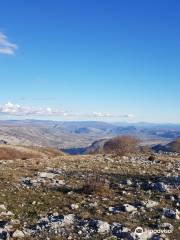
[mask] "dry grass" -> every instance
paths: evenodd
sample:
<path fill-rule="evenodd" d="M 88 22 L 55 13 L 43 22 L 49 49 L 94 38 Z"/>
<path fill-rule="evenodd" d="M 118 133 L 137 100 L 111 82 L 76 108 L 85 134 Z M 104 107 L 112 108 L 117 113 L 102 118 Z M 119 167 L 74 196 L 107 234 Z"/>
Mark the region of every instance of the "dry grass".
<path fill-rule="evenodd" d="M 38 153 L 30 152 L 32 153 L 24 151 L 18 149 L 5 147 L 0 147 L 0 160 L 7 160 L 12 159 L 10 160 L 20 159 L 24 160 L 27 159 L 40 157 L 40 154 Z"/>
<path fill-rule="evenodd" d="M 95 155 L 77 156 L 56 155 L 56 151 L 51 151 L 50 149 L 34 148 L 27 148 L 26 156 L 28 156 L 27 160 L 21 160 L 22 155 L 17 155 L 22 153 L 26 148 L 15 147 L 14 154 L 12 148 L 8 147 L 10 159 L 16 159 L 16 161 L 7 162 L 6 164 L 1 163 L 0 168 L 0 204 L 6 203 L 9 210 L 15 213 L 15 218 L 19 219 L 23 222 L 27 222 L 29 224 L 37 222 L 39 216 L 45 215 L 50 212 L 58 212 L 61 214 L 67 214 L 74 213 L 83 218 L 94 218 L 109 222 L 119 222 L 132 229 L 138 226 L 147 226 L 153 222 L 160 214 L 160 208 L 165 207 L 171 207 L 169 200 L 157 193 L 151 196 L 151 200 L 159 201 L 159 206 L 137 218 L 136 217 L 130 218 L 129 213 L 123 212 L 117 214 L 107 215 L 107 208 L 110 206 L 118 206 L 125 203 L 132 203 L 138 200 L 146 202 L 149 197 L 146 191 L 140 191 L 130 186 L 125 186 L 122 188 L 115 187 L 124 179 L 129 177 L 132 181 L 135 179 L 151 179 L 155 176 L 166 176 L 169 170 L 167 163 L 176 161 L 176 158 L 164 156 L 159 156 L 160 163 L 151 166 L 147 165 L 138 165 L 131 163 L 126 163 L 118 158 L 112 163 L 105 158 L 112 158 L 112 156 Z M 63 179 L 66 183 L 64 188 L 57 190 L 50 189 L 45 184 L 36 189 L 26 189 L 19 185 L 21 177 L 27 176 L 31 178 L 35 177 L 39 171 L 46 171 L 47 167 L 56 168 L 63 170 L 65 174 L 60 175 L 58 179 Z M 80 208 L 72 211 L 71 204 L 78 203 Z M 174 236 L 169 239 L 177 239 L 178 233 L 176 225 L 175 226 Z M 89 203 L 93 203 L 97 201 L 97 207 L 89 207 Z M 39 157 L 31 158 L 31 154 L 39 153 Z M 174 188 L 173 194 L 179 195 L 180 191 Z M 143 157 L 149 157 L 149 154 Z M 57 240 L 62 238 L 53 238 Z M 36 204 L 32 205 L 35 200 Z M 125 190 L 127 194 L 123 194 Z M 104 202 L 103 198 L 107 198 Z M 173 220 L 169 221 L 173 224 Z M 0 148 L 0 151 L 5 148 Z M 110 183 L 108 185 L 107 179 Z"/>
<path fill-rule="evenodd" d="M 87 178 L 85 183 L 82 188 L 82 192 L 86 194 L 95 194 L 103 196 L 108 196 L 111 192 L 108 184 L 106 183 L 104 178 L 100 176 L 96 175 L 95 176 L 91 176 Z"/>
<path fill-rule="evenodd" d="M 60 151 L 50 148 L 37 147 L 21 146 L 16 146 L 8 145 L 2 146 L 4 145 L 0 146 L 0 160 L 7 160 L 12 159 L 10 160 L 21 159 L 23 160 L 30 159 L 44 157 L 52 158 L 64 155 L 66 155 Z"/>
<path fill-rule="evenodd" d="M 32 147 L 27 147 L 29 148 L 36 151 L 44 154 L 48 156 L 49 157 L 55 157 L 67 155 L 61 151 L 51 148 L 47 147 L 38 147 L 30 146 Z"/>

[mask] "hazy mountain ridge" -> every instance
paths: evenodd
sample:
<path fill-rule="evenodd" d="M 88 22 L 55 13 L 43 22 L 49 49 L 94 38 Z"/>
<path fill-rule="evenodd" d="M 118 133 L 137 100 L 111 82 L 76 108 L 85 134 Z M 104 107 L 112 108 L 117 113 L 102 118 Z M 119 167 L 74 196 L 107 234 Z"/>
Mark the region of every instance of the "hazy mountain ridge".
<path fill-rule="evenodd" d="M 165 125 L 147 124 L 139 125 L 141 124 L 115 123 L 116 124 L 110 123 L 94 121 L 77 121 L 69 122 L 33 120 L 8 120 L 6 121 L 0 121 L 0 140 L 4 140 L 11 144 L 46 146 L 57 148 L 81 148 L 89 146 L 94 142 L 98 140 L 110 138 L 114 136 L 128 134 L 133 135 L 143 140 L 143 142 L 151 144 L 161 143 L 165 144 L 176 138 L 180 136 L 180 125 Z"/>

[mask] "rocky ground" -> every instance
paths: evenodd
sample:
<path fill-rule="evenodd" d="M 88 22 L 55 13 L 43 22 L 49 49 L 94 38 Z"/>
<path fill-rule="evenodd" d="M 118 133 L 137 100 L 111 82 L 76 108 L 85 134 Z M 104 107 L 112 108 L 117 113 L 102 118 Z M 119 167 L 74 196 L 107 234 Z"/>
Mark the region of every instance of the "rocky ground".
<path fill-rule="evenodd" d="M 127 239 L 154 240 L 163 239 L 176 240 L 180 239 L 180 158 L 178 155 L 157 154 L 154 159 L 148 160 L 149 155 L 140 155 L 125 157 L 114 157 L 110 155 L 97 155 L 71 156 L 54 153 L 39 149 L 36 149 L 39 155 L 28 157 L 0 160 L 0 239 L 78 239 Z"/>

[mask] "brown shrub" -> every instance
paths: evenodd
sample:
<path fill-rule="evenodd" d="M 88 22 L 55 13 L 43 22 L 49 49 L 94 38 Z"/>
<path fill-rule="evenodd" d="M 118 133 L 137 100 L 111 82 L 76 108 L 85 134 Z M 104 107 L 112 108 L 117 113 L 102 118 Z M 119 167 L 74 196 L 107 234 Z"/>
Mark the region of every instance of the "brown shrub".
<path fill-rule="evenodd" d="M 149 161 L 153 161 L 156 160 L 156 159 L 155 155 L 150 155 L 148 158 Z"/>
<path fill-rule="evenodd" d="M 111 139 L 104 144 L 104 148 L 103 148 L 105 153 L 110 153 L 122 156 L 123 155 L 130 153 L 133 153 L 137 151 L 138 141 L 138 139 L 132 136 L 124 135 L 125 136 L 121 136 L 115 137 Z"/>
<path fill-rule="evenodd" d="M 106 183 L 104 178 L 100 176 L 96 175 L 94 176 L 92 176 L 88 177 L 85 183 L 82 188 L 82 192 L 86 194 L 93 194 L 104 195 L 104 196 L 109 194 L 110 193 L 110 189 L 108 184 Z"/>

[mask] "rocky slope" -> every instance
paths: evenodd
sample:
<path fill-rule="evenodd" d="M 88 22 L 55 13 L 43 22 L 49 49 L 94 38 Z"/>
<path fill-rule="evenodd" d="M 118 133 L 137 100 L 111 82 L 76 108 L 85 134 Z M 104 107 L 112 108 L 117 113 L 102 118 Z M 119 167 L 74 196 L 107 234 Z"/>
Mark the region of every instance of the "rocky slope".
<path fill-rule="evenodd" d="M 0 239 L 74 239 L 117 239 L 144 240 L 149 239 L 154 240 L 161 239 L 178 240 L 180 228 L 180 155 L 171 155 L 156 154 L 155 159 L 150 161 L 148 155 L 137 155 L 118 157 L 114 157 L 110 155 L 103 155 L 99 154 L 95 155 L 73 156 L 55 154 L 52 150 L 35 148 L 28 148 L 26 155 L 30 154 L 28 158 L 19 158 L 19 155 L 9 159 L 0 159 Z M 25 147 L 12 147 L 17 151 L 25 151 Z M 34 155 L 37 151 L 40 155 L 32 156 L 32 151 Z"/>

